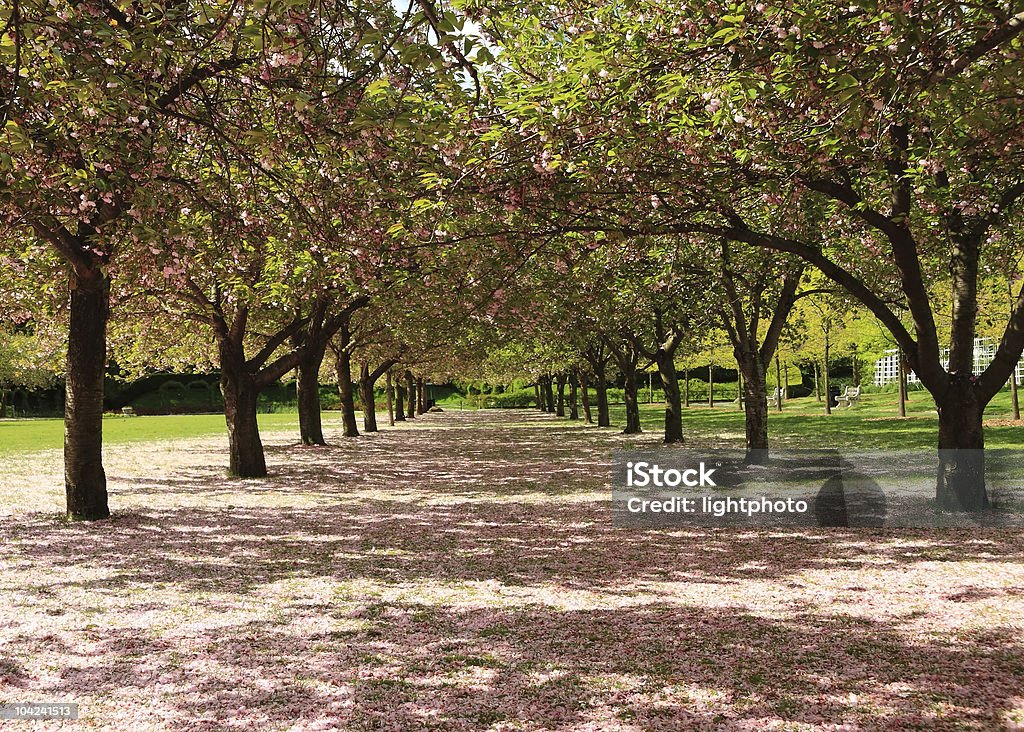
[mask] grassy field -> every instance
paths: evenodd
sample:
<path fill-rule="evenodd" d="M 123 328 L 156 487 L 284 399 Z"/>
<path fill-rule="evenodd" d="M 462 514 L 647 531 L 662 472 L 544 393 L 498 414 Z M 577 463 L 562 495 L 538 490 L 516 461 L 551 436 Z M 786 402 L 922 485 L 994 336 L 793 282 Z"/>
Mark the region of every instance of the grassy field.
<path fill-rule="evenodd" d="M 896 395 L 891 393 L 865 394 L 858 405 L 850 409 L 835 408 L 832 415 L 824 415 L 823 404 L 811 397 L 786 401 L 782 414 L 771 409 L 769 422 L 770 436 L 774 444 L 782 446 L 806 446 L 811 439 L 816 447 L 907 448 L 935 446 L 937 418 L 931 398 L 924 392 L 911 392 L 907 418 L 896 417 Z M 104 439 L 109 444 L 116 444 L 219 435 L 225 431 L 223 416 L 218 414 L 127 417 L 112 416 L 104 420 Z M 725 446 L 742 445 L 744 428 L 743 413 L 734 405 L 717 404 L 712 410 L 704 404 L 694 404 L 684 412 L 684 430 L 688 437 Z M 64 427 L 60 419 L 0 420 L 0 456 L 61 448 Z M 1010 395 L 1004 391 L 998 395 L 986 412 L 986 442 L 990 447 L 1024 447 L 1024 424 L 1010 422 Z M 297 416 L 294 412 L 259 415 L 261 429 L 265 431 L 297 430 Z M 662 429 L 662 404 L 641 404 L 642 425 L 645 431 L 656 433 Z M 613 426 L 624 424 L 624 406 L 613 405 L 610 412 Z M 459 410 L 459 401 L 450 399 L 440 404 L 447 410 Z M 325 412 L 325 425 L 340 419 L 337 412 Z M 471 410 L 470 403 L 464 401 L 461 406 Z M 386 413 L 378 417 L 386 420 Z"/>
<path fill-rule="evenodd" d="M 197 415 L 168 415 L 131 417 L 111 416 L 104 420 L 104 441 L 109 444 L 115 444 L 207 436 L 222 433 L 226 430 L 223 414 L 201 414 Z M 58 448 L 63 445 L 63 422 L 59 419 L 26 419 L 0 421 L 0 456 Z M 259 414 L 260 429 L 267 431 L 298 429 L 297 415 L 292 413 Z"/>
<path fill-rule="evenodd" d="M 835 408 L 830 416 L 825 414 L 823 404 L 812 397 L 788 400 L 779 414 L 772 405 L 769 418 L 770 438 L 775 445 L 795 447 L 899 448 L 934 447 L 937 439 L 937 416 L 933 402 L 926 392 L 912 392 L 907 405 L 908 417 L 897 417 L 897 395 L 893 393 L 864 394 L 857 405 L 851 408 Z M 744 440 L 744 415 L 736 405 L 717 404 L 713 410 L 704 405 L 693 405 L 684 411 L 684 433 L 690 437 L 720 443 L 740 445 Z M 986 444 L 991 447 L 1024 447 L 1024 423 L 1012 423 L 1009 391 L 997 395 L 986 411 Z M 646 431 L 657 432 L 663 429 L 663 407 L 658 403 L 641 405 L 642 428 Z M 612 406 L 611 413 L 612 424 L 624 424 L 624 406 Z"/>

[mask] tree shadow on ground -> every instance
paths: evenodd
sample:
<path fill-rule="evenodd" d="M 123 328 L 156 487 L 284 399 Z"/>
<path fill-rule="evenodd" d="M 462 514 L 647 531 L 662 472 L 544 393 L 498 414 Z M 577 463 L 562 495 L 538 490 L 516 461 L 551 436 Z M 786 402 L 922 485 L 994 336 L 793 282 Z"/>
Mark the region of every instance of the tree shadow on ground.
<path fill-rule="evenodd" d="M 560 610 L 540 607 L 455 610 L 416 603 L 378 602 L 353 611 L 341 601 L 291 607 L 279 620 L 226 625 L 188 636 L 186 655 L 181 642 L 118 627 L 96 631 L 94 644 L 47 685 L 33 689 L 54 698 L 75 689 L 103 699 L 154 699 L 150 711 L 173 720 L 207 714 L 205 729 L 306 729 L 299 721 L 335 729 L 491 729 L 499 722 L 512 729 L 746 730 L 788 723 L 799 729 L 831 729 L 842 722 L 864 730 L 991 730 L 1011 728 L 1007 716 L 1024 692 L 1024 653 L 1004 631 L 970 633 L 952 642 L 921 639 L 913 643 L 884 625 L 859 618 L 796 613 L 784 619 L 758 617 L 741 608 L 654 604 L 610 609 Z"/>

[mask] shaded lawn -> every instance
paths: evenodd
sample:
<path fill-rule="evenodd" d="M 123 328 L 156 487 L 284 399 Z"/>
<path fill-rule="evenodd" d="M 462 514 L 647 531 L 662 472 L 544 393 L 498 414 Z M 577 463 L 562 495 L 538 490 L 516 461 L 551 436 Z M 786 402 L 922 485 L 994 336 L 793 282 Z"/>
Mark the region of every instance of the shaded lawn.
<path fill-rule="evenodd" d="M 314 448 L 301 448 L 280 432 L 269 436 L 269 481 L 229 481 L 222 478 L 222 438 L 118 446 L 107 454 L 115 518 L 96 524 L 65 524 L 52 515 L 61 505 L 48 486 L 60 478 L 59 454 L 7 462 L 0 476 L 0 498 L 16 483 L 22 501 L 0 505 L 0 618 L 0 700 L 78 701 L 84 718 L 75 728 L 117 730 L 732 730 L 1007 730 L 1024 728 L 1024 538 L 1018 532 L 984 531 L 638 531 L 611 527 L 606 499 L 609 450 L 627 443 L 655 444 L 658 436 L 627 437 L 522 411 L 430 414 L 403 428 Z"/>

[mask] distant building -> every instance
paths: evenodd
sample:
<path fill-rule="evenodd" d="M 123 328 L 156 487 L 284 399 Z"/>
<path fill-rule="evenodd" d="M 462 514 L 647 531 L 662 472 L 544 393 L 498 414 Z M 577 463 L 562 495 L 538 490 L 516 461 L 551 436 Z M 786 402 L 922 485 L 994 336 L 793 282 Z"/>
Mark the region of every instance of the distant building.
<path fill-rule="evenodd" d="M 898 381 L 899 371 L 899 358 L 897 349 L 886 350 L 886 355 L 875 362 L 875 375 L 874 382 L 876 386 L 881 386 Z M 992 362 L 997 346 L 993 337 L 975 338 L 974 347 L 974 353 L 973 374 L 980 374 Z M 1016 372 L 1017 380 L 1020 384 L 1024 378 L 1024 358 L 1017 363 Z M 907 383 L 918 383 L 920 379 L 908 368 L 907 375 Z M 948 368 L 948 359 L 949 349 L 942 349 L 942 364 L 944 368 Z"/>

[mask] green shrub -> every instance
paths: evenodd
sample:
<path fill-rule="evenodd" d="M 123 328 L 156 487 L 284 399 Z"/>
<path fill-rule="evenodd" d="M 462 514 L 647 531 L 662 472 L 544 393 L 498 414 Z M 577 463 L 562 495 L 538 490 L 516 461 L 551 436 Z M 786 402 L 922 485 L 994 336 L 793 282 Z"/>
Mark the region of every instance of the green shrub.
<path fill-rule="evenodd" d="M 484 408 L 513 408 L 536 407 L 536 401 L 535 390 L 531 389 L 522 389 L 515 391 L 507 391 L 503 393 L 488 395 L 484 397 L 483 404 Z"/>

